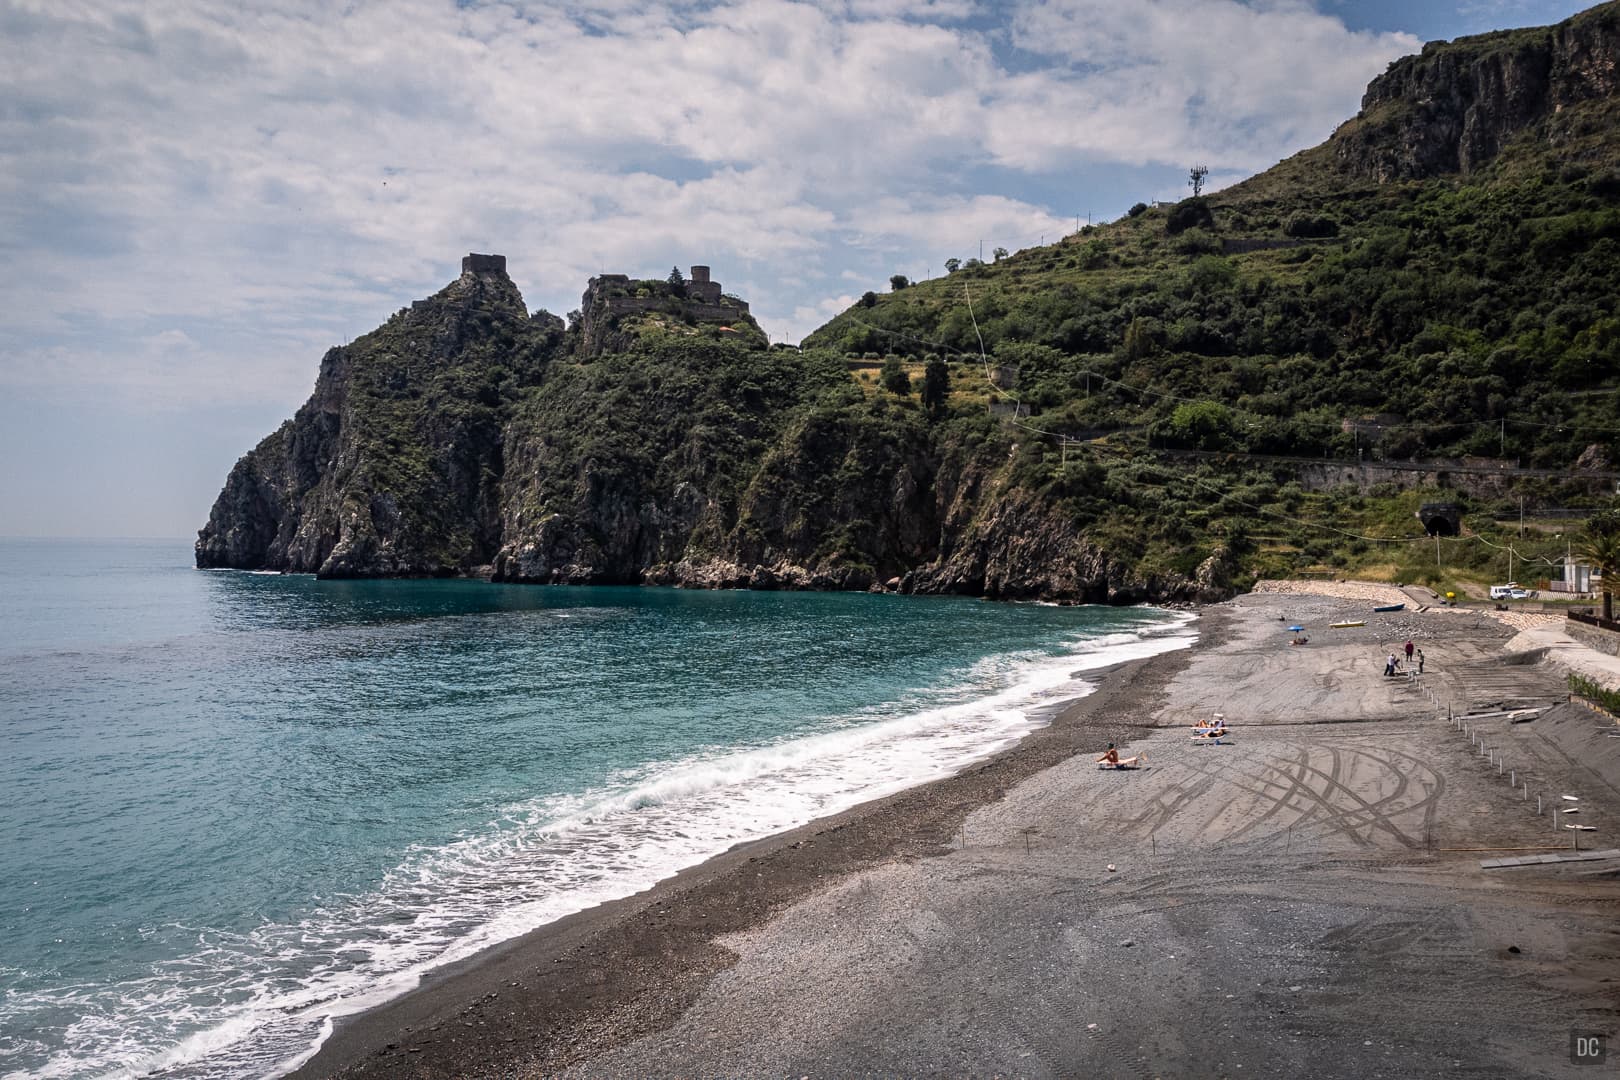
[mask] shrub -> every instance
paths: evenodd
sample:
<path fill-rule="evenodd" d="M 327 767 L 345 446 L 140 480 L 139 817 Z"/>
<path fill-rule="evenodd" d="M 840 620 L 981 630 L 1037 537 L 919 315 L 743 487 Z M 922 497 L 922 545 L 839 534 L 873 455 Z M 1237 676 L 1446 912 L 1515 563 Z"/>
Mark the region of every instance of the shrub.
<path fill-rule="evenodd" d="M 1133 218 L 1138 217 L 1149 209 L 1146 203 L 1142 202 L 1137 202 L 1129 208 L 1128 215 Z"/>
<path fill-rule="evenodd" d="M 1166 233 L 1173 236 L 1195 227 L 1210 229 L 1214 227 L 1213 215 L 1206 201 L 1200 197 L 1194 197 L 1182 201 L 1172 208 L 1166 220 Z"/>
<path fill-rule="evenodd" d="M 886 390 L 898 396 L 908 396 L 911 390 L 911 382 L 898 357 L 891 354 L 883 362 L 880 374 L 882 384 Z"/>
<path fill-rule="evenodd" d="M 1571 693 L 1596 705 L 1620 719 L 1620 691 L 1610 690 L 1590 679 L 1573 673 L 1568 676 L 1568 683 Z"/>
<path fill-rule="evenodd" d="M 1325 216 L 1316 216 L 1305 213 L 1297 213 L 1290 216 L 1285 223 L 1283 230 L 1287 236 L 1301 238 L 1323 238 L 1337 236 L 1339 232 L 1339 225 L 1337 221 Z"/>

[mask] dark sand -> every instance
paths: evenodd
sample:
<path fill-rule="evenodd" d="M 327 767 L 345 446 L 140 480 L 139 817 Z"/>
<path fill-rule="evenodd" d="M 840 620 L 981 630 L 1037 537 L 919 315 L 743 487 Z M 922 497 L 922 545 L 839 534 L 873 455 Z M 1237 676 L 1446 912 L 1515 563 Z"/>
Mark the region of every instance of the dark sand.
<path fill-rule="evenodd" d="M 1486 872 L 1479 861 L 1504 849 L 1568 848 L 1574 841 L 1445 721 L 1445 712 L 1559 698 L 1560 678 L 1543 664 L 1500 662 L 1510 631 L 1482 617 L 1404 613 L 1342 635 L 1320 629 L 1298 650 L 1277 629 L 1279 615 L 1314 626 L 1366 612 L 1367 604 L 1310 597 L 1250 597 L 1203 612 L 1200 646 L 1109 671 L 1099 688 L 1011 750 L 964 773 L 728 853 L 634 897 L 572 917 L 493 951 L 342 1027 L 300 1076 L 774 1075 L 1507 1076 L 1603 1075 L 1568 1062 L 1569 1030 L 1620 1031 L 1620 860 Z M 1548 801 L 1579 791 L 1587 847 L 1620 847 L 1620 742 L 1574 705 L 1523 726 L 1486 718 L 1472 724 Z M 1382 678 L 1382 655 L 1410 635 L 1430 657 L 1426 685 Z M 1090 758 L 1109 739 L 1149 752 L 1150 768 L 1130 773 L 1098 772 Z M 1193 745 L 1184 727 L 1218 707 L 1235 727 L 1231 745 Z"/>

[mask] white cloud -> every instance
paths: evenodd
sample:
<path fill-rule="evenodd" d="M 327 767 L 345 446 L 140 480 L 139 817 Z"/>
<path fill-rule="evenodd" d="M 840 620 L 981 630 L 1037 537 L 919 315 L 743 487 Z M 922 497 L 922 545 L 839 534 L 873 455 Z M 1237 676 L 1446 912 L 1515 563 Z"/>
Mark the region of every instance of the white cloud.
<path fill-rule="evenodd" d="M 302 397 L 323 346 L 368 330 L 406 301 L 441 286 L 466 250 L 503 251 L 531 305 L 568 311 L 593 272 L 655 273 L 672 263 L 708 262 L 728 288 L 745 293 L 768 330 L 800 336 L 836 310 L 852 280 L 882 283 L 991 246 L 1025 247 L 1066 228 L 1041 194 L 1069 169 L 1117 162 L 1180 169 L 1200 158 L 1225 175 L 1260 167 L 1321 138 L 1352 109 L 1365 81 L 1416 41 L 1397 35 L 1358 34 L 1298 3 L 1246 6 L 1227 0 L 1067 0 L 1001 8 L 958 0 L 736 1 L 714 4 L 454 3 L 448 0 L 265 3 L 0 0 L 0 250 L 0 281 L 10 308 L 0 335 L 0 379 L 21 387 L 43 363 L 57 379 L 140 389 L 141 399 Z M 967 189 L 992 174 L 1001 190 Z"/>
<path fill-rule="evenodd" d="M 1079 155 L 1105 155 L 1135 162 L 1173 163 L 1204 159 L 1247 170 L 1261 169 L 1287 154 L 1323 139 L 1354 110 L 1366 83 L 1391 60 L 1421 46 L 1408 34 L 1352 32 L 1340 21 L 1298 3 L 1282 2 L 1250 6 L 1231 0 L 1145 0 L 1124 6 L 1104 0 L 1043 0 L 1020 10 L 1011 22 L 1016 45 L 1050 60 L 1053 65 L 1012 81 L 1003 100 L 1018 121 L 999 130 L 989 143 L 1002 161 L 1026 168 L 1050 167 Z"/>

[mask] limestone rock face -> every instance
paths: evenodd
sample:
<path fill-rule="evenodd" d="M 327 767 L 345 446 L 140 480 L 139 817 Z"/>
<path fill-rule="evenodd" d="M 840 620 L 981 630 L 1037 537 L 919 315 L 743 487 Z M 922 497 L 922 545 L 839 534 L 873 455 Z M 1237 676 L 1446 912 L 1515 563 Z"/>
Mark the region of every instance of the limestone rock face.
<path fill-rule="evenodd" d="M 508 583 L 655 584 L 702 588 L 887 590 L 1116 603 L 1193 598 L 1219 588 L 1219 580 L 1140 579 L 1086 539 L 1074 519 L 1016 482 L 1003 435 L 930 424 L 915 404 L 865 396 L 840 357 L 803 355 L 678 326 L 642 330 L 612 352 L 582 324 L 569 329 L 545 312 L 531 317 L 497 257 L 474 255 L 447 289 L 400 312 L 376 331 L 326 354 L 310 401 L 233 468 L 196 544 L 197 565 L 316 573 L 328 578 L 477 575 Z"/>
<path fill-rule="evenodd" d="M 1620 5 L 1607 3 L 1555 26 L 1502 32 L 1427 45 L 1419 55 L 1402 58 L 1368 86 L 1359 116 L 1341 127 L 1331 142 L 1340 164 L 1351 174 L 1380 182 L 1472 173 L 1489 164 L 1509 142 L 1524 135 L 1553 145 L 1570 138 L 1569 111 L 1582 103 L 1614 96 L 1620 87 Z"/>
<path fill-rule="evenodd" d="M 441 575 L 491 559 L 496 547 L 502 451 L 500 396 L 503 383 L 538 377 L 549 347 L 561 338 L 560 321 L 544 313 L 530 319 L 520 295 L 496 257 L 470 257 L 461 276 L 438 294 L 401 311 L 375 332 L 325 355 L 313 394 L 295 416 L 235 464 L 195 546 L 197 566 L 304 571 L 332 577 Z"/>

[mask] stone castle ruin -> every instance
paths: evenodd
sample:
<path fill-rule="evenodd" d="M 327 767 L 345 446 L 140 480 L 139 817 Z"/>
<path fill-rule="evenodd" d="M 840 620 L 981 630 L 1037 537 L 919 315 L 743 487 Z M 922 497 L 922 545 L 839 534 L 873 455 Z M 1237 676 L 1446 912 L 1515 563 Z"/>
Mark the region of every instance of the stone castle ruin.
<path fill-rule="evenodd" d="M 462 274 L 494 273 L 504 275 L 507 271 L 505 255 L 470 253 L 462 258 L 461 269 Z"/>
<path fill-rule="evenodd" d="M 720 283 L 712 280 L 709 266 L 694 264 L 679 290 L 671 282 L 654 279 L 635 280 L 624 274 L 603 274 L 590 279 L 581 302 L 582 330 L 582 347 L 587 354 L 597 354 L 615 346 L 613 330 L 624 316 L 652 313 L 663 313 L 682 321 L 726 325 L 736 321 L 752 323 L 748 303 L 740 298 L 724 294 Z"/>

